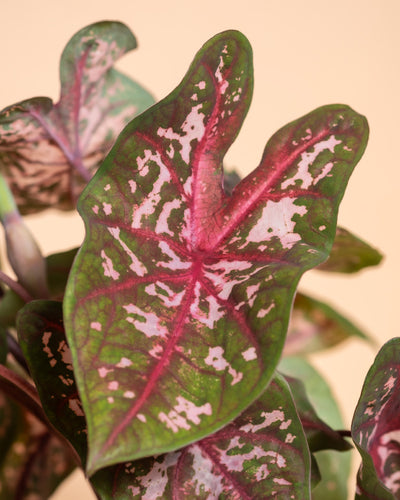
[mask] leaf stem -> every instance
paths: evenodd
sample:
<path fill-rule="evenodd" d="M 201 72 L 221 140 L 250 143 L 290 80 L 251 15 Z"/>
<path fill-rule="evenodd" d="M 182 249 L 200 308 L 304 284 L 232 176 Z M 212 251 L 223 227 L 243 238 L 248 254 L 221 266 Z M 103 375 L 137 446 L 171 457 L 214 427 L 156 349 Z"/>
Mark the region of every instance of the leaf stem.
<path fill-rule="evenodd" d="M 5 284 L 19 296 L 23 301 L 27 303 L 33 300 L 32 296 L 29 293 L 21 284 L 14 280 L 9 276 L 7 274 L 0 270 L 0 281 L 1 281 Z"/>
<path fill-rule="evenodd" d="M 347 437 L 352 438 L 352 435 L 351 430 L 346 430 L 347 429 L 343 430 L 337 430 L 336 432 L 342 436 L 343 437 Z"/>
<path fill-rule="evenodd" d="M 0 387 L 2 391 L 26 408 L 40 421 L 47 427 L 49 426 L 48 420 L 44 413 L 37 391 L 33 385 L 16 373 L 4 365 L 0 365 Z"/>
<path fill-rule="evenodd" d="M 28 375 L 30 375 L 30 371 L 25 358 L 23 354 L 20 346 L 12 334 L 8 331 L 6 333 L 8 351 L 9 351 L 15 360 L 25 371 Z"/>

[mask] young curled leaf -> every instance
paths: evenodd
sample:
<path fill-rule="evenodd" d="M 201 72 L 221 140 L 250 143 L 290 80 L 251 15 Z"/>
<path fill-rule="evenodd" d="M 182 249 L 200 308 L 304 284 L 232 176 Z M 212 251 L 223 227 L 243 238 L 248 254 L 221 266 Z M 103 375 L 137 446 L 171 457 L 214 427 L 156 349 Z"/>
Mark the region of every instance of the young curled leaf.
<path fill-rule="evenodd" d="M 366 377 L 359 401 L 352 421 L 352 437 L 362 457 L 362 463 L 358 472 L 356 495 L 356 499 L 392 500 L 400 497 L 400 348 L 400 338 L 394 338 L 386 343 L 379 352 Z"/>
<path fill-rule="evenodd" d="M 235 187 L 230 197 L 223 189 L 223 157 L 236 136 L 249 107 L 253 82 L 251 46 L 243 35 L 233 30 L 215 36 L 201 48 L 180 85 L 166 98 L 129 123 L 81 197 L 78 207 L 87 227 L 85 241 L 73 264 L 64 302 L 64 319 L 77 382 L 88 424 L 89 447 L 88 474 L 114 463 L 170 451 L 207 436 L 233 420 L 264 391 L 274 371 L 282 350 L 295 289 L 302 273 L 327 259 L 335 232 L 338 206 L 351 172 L 365 148 L 368 134 L 367 120 L 343 104 L 320 108 L 280 129 L 268 142 L 259 167 Z"/>
<path fill-rule="evenodd" d="M 337 228 L 336 234 L 332 249 L 328 259 L 317 267 L 318 270 L 331 272 L 354 273 L 359 271 L 364 268 L 378 265 L 381 261 L 383 257 L 379 251 L 347 230 L 343 228 Z"/>
<path fill-rule="evenodd" d="M 78 196 L 111 147 L 116 137 L 126 123 L 153 103 L 151 96 L 135 82 L 113 68 L 115 61 L 125 53 L 136 47 L 136 41 L 130 30 L 123 24 L 116 22 L 100 22 L 84 28 L 74 35 L 63 51 L 60 66 L 61 94 L 59 101 L 54 105 L 50 98 L 41 97 L 29 99 L 15 104 L 0 112 L 0 169 L 9 184 L 21 213 L 33 213 L 49 207 L 69 210 L 75 207 Z"/>

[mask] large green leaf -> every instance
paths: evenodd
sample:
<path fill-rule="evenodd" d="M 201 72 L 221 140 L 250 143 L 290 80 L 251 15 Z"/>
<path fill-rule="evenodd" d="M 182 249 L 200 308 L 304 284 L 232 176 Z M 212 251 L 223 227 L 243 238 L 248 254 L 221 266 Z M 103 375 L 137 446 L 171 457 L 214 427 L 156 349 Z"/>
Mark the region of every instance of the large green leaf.
<path fill-rule="evenodd" d="M 231 421 L 262 393 L 272 376 L 283 347 L 293 296 L 301 273 L 326 259 L 334 237 L 338 205 L 350 174 L 366 146 L 368 127 L 365 119 L 343 104 L 320 108 L 280 129 L 267 143 L 259 168 L 237 185 L 230 197 L 223 191 L 222 159 L 237 134 L 251 101 L 253 75 L 251 49 L 243 34 L 230 30 L 214 37 L 200 50 L 183 81 L 170 95 L 129 124 L 80 199 L 79 208 L 86 225 L 86 238 L 72 268 L 64 303 L 65 326 L 73 357 L 74 370 L 88 424 L 89 446 L 88 473 L 114 463 L 170 451 L 206 436 Z"/>
<path fill-rule="evenodd" d="M 362 463 L 358 473 L 356 495 L 356 499 L 390 500 L 400 498 L 400 351 L 400 338 L 394 338 L 385 344 L 379 352 L 367 375 L 355 413 L 352 424 L 352 433 L 353 439 L 362 457 Z"/>
<path fill-rule="evenodd" d="M 63 51 L 60 66 L 61 92 L 60 99 L 55 105 L 49 98 L 41 97 L 29 99 L 10 106 L 0 113 L 0 169 L 8 181 L 21 213 L 31 213 L 49 207 L 64 209 L 74 208 L 81 190 L 101 162 L 125 124 L 153 102 L 152 97 L 136 83 L 113 68 L 114 62 L 126 52 L 136 48 L 136 41 L 130 30 L 123 24 L 116 22 L 100 22 L 84 28 L 74 35 Z"/>

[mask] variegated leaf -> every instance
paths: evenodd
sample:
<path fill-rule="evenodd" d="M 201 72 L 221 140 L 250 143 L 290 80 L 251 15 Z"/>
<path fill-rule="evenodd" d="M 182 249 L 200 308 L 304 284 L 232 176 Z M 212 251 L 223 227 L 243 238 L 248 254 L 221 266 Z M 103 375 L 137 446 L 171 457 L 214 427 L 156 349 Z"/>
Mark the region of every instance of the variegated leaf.
<path fill-rule="evenodd" d="M 31 302 L 25 305 L 18 314 L 17 321 L 18 338 L 45 412 L 52 425 L 73 444 L 84 465 L 87 453 L 86 422 L 77 390 L 71 362 L 71 356 L 69 347 L 66 341 L 62 317 L 62 304 L 58 302 L 41 300 Z"/>
<path fill-rule="evenodd" d="M 109 150 L 118 134 L 129 120 L 152 104 L 152 97 L 136 83 L 113 68 L 114 62 L 126 52 L 136 48 L 136 41 L 130 30 L 123 24 L 116 22 L 101 22 L 86 27 L 73 36 L 65 48 L 60 62 L 61 93 L 59 102 L 53 105 L 50 99 L 42 97 L 26 100 L 4 109 L 0 114 L 0 169 L 8 181 L 21 213 L 31 213 L 50 207 L 64 209 L 74 208 L 80 192 Z"/>
<path fill-rule="evenodd" d="M 284 348 L 283 355 L 303 355 L 324 349 L 332 347 L 352 337 L 357 337 L 364 340 L 371 341 L 366 334 L 361 331 L 357 326 L 326 303 L 317 300 L 297 291 L 295 299 L 292 313 L 289 324 L 288 332 Z"/>
<path fill-rule="evenodd" d="M 347 230 L 343 228 L 337 228 L 335 239 L 330 255 L 326 262 L 319 265 L 317 269 L 323 271 L 347 273 L 355 273 L 367 267 L 379 265 L 383 257 L 379 251 Z"/>
<path fill-rule="evenodd" d="M 309 491 L 309 453 L 303 429 L 292 400 L 291 393 L 284 380 L 277 375 L 260 399 L 247 410 L 234 422 L 216 434 L 176 452 L 154 458 L 148 458 L 132 463 L 116 465 L 97 472 L 92 478 L 92 483 L 101 499 L 123 498 L 127 491 L 132 498 L 208 498 L 210 493 L 214 495 L 221 494 L 226 498 L 264 498 L 265 493 L 278 498 L 284 494 L 289 498 L 304 498 Z M 84 463 L 86 451 L 85 417 L 82 413 L 74 379 L 70 369 L 70 355 L 63 328 L 61 304 L 49 301 L 35 301 L 26 305 L 18 317 L 18 327 L 20 340 L 47 415 L 55 427 L 67 437 L 80 454 Z"/>
<path fill-rule="evenodd" d="M 310 458 L 305 436 L 287 385 L 283 378 L 275 376 L 265 393 L 231 424 L 213 435 L 190 445 L 183 449 L 153 458 L 146 458 L 117 467 L 98 472 L 95 477 L 100 486 L 97 491 L 102 499 L 125 498 L 124 493 L 129 491 L 129 498 L 138 499 L 210 499 L 223 498 L 227 500 L 259 500 L 267 498 L 297 499 L 310 497 Z M 109 487 L 114 483 L 114 490 L 111 494 Z M 101 476 L 108 481 L 101 485 Z"/>
<path fill-rule="evenodd" d="M 366 377 L 365 381 L 352 423 L 352 433 L 353 439 L 362 457 L 362 463 L 358 472 L 356 496 L 357 499 L 390 500 L 400 498 L 400 351 L 400 338 L 394 338 L 385 344 L 378 354 Z"/>
<path fill-rule="evenodd" d="M 267 144 L 260 166 L 237 186 L 230 197 L 223 190 L 222 158 L 237 134 L 250 103 L 253 78 L 251 48 L 243 35 L 232 30 L 213 37 L 199 52 L 181 84 L 170 95 L 128 125 L 80 200 L 79 208 L 86 225 L 86 238 L 72 268 L 64 303 L 64 318 L 78 385 L 88 423 L 89 443 L 88 472 L 114 463 L 169 451 L 208 435 L 234 419 L 266 388 L 281 354 L 294 292 L 302 272 L 326 260 L 334 237 L 338 205 L 351 172 L 364 150 L 368 133 L 366 120 L 345 105 L 323 107 L 293 122 L 276 133 Z"/>

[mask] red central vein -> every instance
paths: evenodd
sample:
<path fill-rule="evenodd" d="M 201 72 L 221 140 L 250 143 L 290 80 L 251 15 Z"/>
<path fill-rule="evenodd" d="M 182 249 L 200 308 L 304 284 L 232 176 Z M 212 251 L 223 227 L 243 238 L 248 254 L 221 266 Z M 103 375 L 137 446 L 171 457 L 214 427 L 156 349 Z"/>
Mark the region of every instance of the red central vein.
<path fill-rule="evenodd" d="M 123 432 L 137 414 L 149 396 L 154 390 L 156 384 L 170 360 L 172 354 L 183 331 L 184 323 L 189 311 L 194 291 L 198 276 L 201 271 L 201 267 L 199 265 L 198 268 L 193 270 L 192 279 L 186 291 L 182 307 L 178 313 L 176 318 L 175 325 L 171 330 L 173 333 L 158 363 L 152 373 L 143 391 L 140 396 L 131 408 L 126 414 L 121 422 L 115 427 L 103 446 L 99 454 L 102 455 L 107 448 L 112 446 L 117 437 Z"/>
<path fill-rule="evenodd" d="M 72 110 L 72 118 L 75 146 L 73 151 L 71 141 L 68 137 L 68 132 L 62 119 L 56 120 L 56 128 L 52 127 L 50 123 L 44 119 L 42 115 L 31 109 L 29 113 L 43 128 L 49 136 L 57 144 L 69 163 L 81 176 L 87 183 L 91 178 L 91 174 L 84 165 L 82 159 L 82 154 L 80 150 L 79 133 L 79 120 L 81 105 L 82 76 L 88 54 L 87 50 L 77 64 L 75 77 L 75 82 L 68 94 L 64 95 L 68 98 L 71 94 L 73 101 Z M 60 100 L 53 108 L 52 112 L 57 114 L 60 119 L 59 108 L 64 107 L 64 100 L 62 94 Z M 55 131 L 59 129 L 64 128 L 65 138 L 63 138 Z"/>
<path fill-rule="evenodd" d="M 208 186 L 208 192 L 206 196 L 203 191 L 205 184 L 202 180 L 206 180 L 208 185 L 212 172 L 209 170 L 215 170 L 215 165 L 208 162 L 206 168 L 200 169 L 199 167 L 207 145 L 209 141 L 209 136 L 213 126 L 216 125 L 217 118 L 221 110 L 221 101 L 220 86 L 216 80 L 215 75 L 208 66 L 204 66 L 211 80 L 214 89 L 215 101 L 211 114 L 206 124 L 203 136 L 194 151 L 192 160 L 193 192 L 191 207 L 191 238 L 193 248 L 198 247 L 199 241 L 204 230 L 203 225 L 209 226 L 209 215 L 215 212 L 215 209 L 221 205 L 221 199 L 223 192 L 221 186 L 218 191 L 218 187 L 214 182 L 214 186 Z M 212 189 L 215 195 L 215 199 L 210 199 L 209 193 Z M 208 206 L 204 206 L 204 198 L 207 196 Z M 208 213 L 204 213 L 206 209 Z"/>

